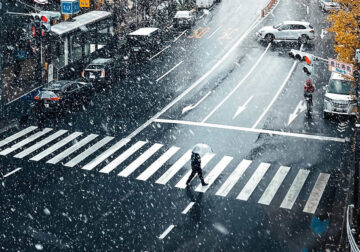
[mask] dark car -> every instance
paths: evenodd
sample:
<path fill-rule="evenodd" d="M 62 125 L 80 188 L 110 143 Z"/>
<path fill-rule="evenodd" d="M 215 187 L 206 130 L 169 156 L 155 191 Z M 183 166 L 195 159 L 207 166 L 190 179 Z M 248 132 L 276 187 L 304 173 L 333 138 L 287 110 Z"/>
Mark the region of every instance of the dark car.
<path fill-rule="evenodd" d="M 89 82 L 76 81 L 62 80 L 58 81 L 49 83 L 40 90 L 38 94 L 34 97 L 35 103 L 35 108 L 39 111 L 59 112 L 72 106 L 73 105 L 79 104 L 87 100 L 90 100 L 94 92 L 93 84 Z"/>
<path fill-rule="evenodd" d="M 174 16 L 173 23 L 174 28 L 179 29 L 186 28 L 190 28 L 195 24 L 196 18 L 196 13 L 193 11 L 177 11 L 176 15 Z"/>
<path fill-rule="evenodd" d="M 127 35 L 127 44 L 130 50 L 130 56 L 137 56 L 150 57 L 150 55 L 154 52 L 158 51 L 161 45 L 162 41 L 162 36 L 161 31 L 159 28 L 151 27 L 143 27 Z"/>
<path fill-rule="evenodd" d="M 118 65 L 114 59 L 110 58 L 98 58 L 92 61 L 91 61 L 89 65 L 84 69 L 82 73 L 82 77 L 91 82 L 109 83 L 116 79 L 117 74 L 121 71 L 120 66 L 118 66 Z"/>

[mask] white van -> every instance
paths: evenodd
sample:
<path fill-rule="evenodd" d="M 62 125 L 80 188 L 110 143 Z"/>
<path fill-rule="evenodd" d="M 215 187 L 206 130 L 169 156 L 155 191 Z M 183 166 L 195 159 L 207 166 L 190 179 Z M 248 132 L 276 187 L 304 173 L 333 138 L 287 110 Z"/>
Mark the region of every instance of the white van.
<path fill-rule="evenodd" d="M 347 78 L 340 74 L 332 72 L 328 85 L 326 87 L 326 92 L 324 98 L 324 119 L 330 114 L 352 115 L 356 115 L 357 106 L 357 102 L 355 92 L 353 85 L 354 82 L 352 80 Z"/>

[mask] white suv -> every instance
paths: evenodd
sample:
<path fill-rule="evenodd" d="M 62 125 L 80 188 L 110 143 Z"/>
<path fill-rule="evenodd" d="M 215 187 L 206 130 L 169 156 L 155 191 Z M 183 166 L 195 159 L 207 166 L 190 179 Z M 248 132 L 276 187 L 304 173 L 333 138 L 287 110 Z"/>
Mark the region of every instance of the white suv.
<path fill-rule="evenodd" d="M 332 0 L 320 0 L 320 4 L 321 8 L 323 11 L 338 10 L 340 9 L 340 7 L 339 3 Z"/>
<path fill-rule="evenodd" d="M 332 72 L 328 85 L 326 87 L 326 92 L 324 98 L 324 118 L 331 114 L 356 115 L 357 105 L 356 97 L 355 95 L 355 91 L 353 87 L 353 81 L 344 77 L 338 73 Z"/>
<path fill-rule="evenodd" d="M 309 22 L 293 21 L 285 21 L 277 25 L 271 26 L 265 26 L 260 29 L 256 34 L 257 38 L 264 39 L 268 42 L 271 42 L 275 40 L 298 40 L 300 43 L 305 44 L 310 40 L 315 39 L 315 32 L 313 28 Z"/>

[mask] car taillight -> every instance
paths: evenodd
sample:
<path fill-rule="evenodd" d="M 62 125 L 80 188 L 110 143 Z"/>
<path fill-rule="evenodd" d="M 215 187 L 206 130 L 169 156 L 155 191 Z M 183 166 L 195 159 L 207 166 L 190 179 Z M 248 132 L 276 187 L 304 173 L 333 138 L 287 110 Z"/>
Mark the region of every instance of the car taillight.
<path fill-rule="evenodd" d="M 53 97 L 49 99 L 48 100 L 56 101 L 61 99 L 61 97 Z"/>
<path fill-rule="evenodd" d="M 314 30 L 310 30 L 310 33 L 315 33 L 315 31 Z"/>
<path fill-rule="evenodd" d="M 81 76 L 84 77 L 85 73 L 84 69 L 81 73 Z"/>
<path fill-rule="evenodd" d="M 103 71 L 105 70 L 101 71 L 101 77 L 105 77 L 105 71 Z"/>
<path fill-rule="evenodd" d="M 39 97 L 37 96 L 34 97 L 35 100 L 39 100 Z"/>

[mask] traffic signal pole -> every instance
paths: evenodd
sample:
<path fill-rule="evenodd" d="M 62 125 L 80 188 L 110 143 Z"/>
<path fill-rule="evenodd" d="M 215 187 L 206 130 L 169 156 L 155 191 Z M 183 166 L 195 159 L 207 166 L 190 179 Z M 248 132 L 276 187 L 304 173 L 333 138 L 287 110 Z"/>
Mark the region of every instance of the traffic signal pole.
<path fill-rule="evenodd" d="M 359 168 L 360 170 L 360 143 L 359 145 L 360 138 L 360 107 L 359 94 L 360 86 L 359 88 L 360 82 L 360 77 L 359 79 L 360 69 L 360 58 L 356 56 L 357 60 L 357 68 L 354 72 L 354 77 L 356 89 L 356 94 L 358 110 L 356 119 L 357 119 L 355 127 L 354 139 L 355 143 L 354 150 L 355 151 L 354 158 L 354 190 L 353 194 L 354 214 L 354 220 L 357 230 L 357 234 L 355 237 L 357 243 L 359 244 L 360 242 L 360 219 L 359 206 L 360 208 L 359 201 L 359 179 L 360 173 Z M 357 53 L 358 55 L 358 50 Z"/>
<path fill-rule="evenodd" d="M 4 45 L 3 36 L 4 25 L 3 23 L 4 11 L 5 7 L 3 4 L 2 0 L 0 0 L 0 119 L 4 118 L 5 114 L 5 110 L 4 112 L 5 106 L 3 94 L 3 81 L 2 77 L 3 59 L 3 47 L 4 49 L 3 43 Z"/>

